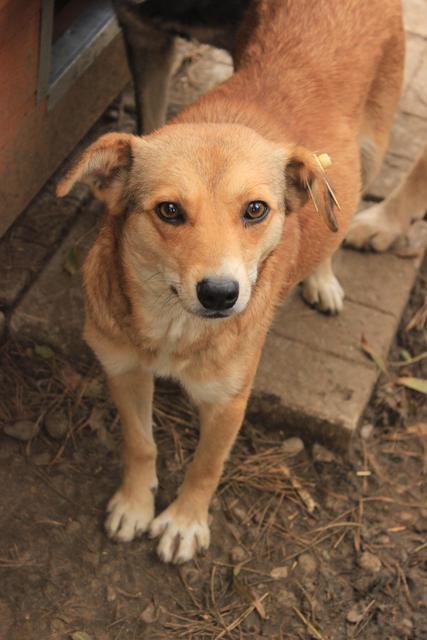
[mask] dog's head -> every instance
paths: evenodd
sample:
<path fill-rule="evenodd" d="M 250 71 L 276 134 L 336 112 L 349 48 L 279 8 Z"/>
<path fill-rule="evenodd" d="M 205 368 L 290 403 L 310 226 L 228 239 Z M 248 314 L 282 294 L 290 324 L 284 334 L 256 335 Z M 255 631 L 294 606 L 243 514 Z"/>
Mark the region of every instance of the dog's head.
<path fill-rule="evenodd" d="M 131 267 L 133 279 L 149 286 L 157 286 L 176 296 L 184 309 L 191 313 L 210 318 L 225 317 L 241 312 L 249 302 L 261 265 L 280 241 L 286 214 L 298 211 L 311 195 L 317 209 L 331 222 L 333 205 L 322 170 L 311 153 L 300 147 L 285 149 L 265 139 L 252 130 L 239 125 L 205 124 L 173 124 L 145 138 L 124 134 L 107 134 L 92 145 L 58 186 L 58 195 L 65 196 L 77 180 L 89 184 L 96 196 L 106 203 L 109 215 L 126 217 L 123 226 L 122 248 Z"/>

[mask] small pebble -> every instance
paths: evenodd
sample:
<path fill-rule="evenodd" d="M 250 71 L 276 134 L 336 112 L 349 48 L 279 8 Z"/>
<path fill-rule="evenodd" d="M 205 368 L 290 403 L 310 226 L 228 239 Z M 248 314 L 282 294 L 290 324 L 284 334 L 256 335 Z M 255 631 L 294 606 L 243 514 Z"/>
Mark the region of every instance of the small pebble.
<path fill-rule="evenodd" d="M 159 612 L 157 607 L 156 606 L 153 602 L 150 602 L 145 608 L 141 614 L 140 619 L 147 624 L 151 624 L 157 620 L 159 616 Z"/>
<path fill-rule="evenodd" d="M 380 544 L 385 545 L 389 544 L 391 540 L 389 535 L 385 534 L 380 534 L 377 538 L 377 542 Z"/>
<path fill-rule="evenodd" d="M 356 624 L 362 620 L 363 616 L 363 611 L 364 609 L 362 604 L 360 603 L 356 603 L 349 611 L 347 614 L 346 618 L 347 622 L 351 623 L 352 624 Z"/>
<path fill-rule="evenodd" d="M 410 524 L 414 522 L 414 516 L 411 512 L 403 511 L 399 513 L 399 519 L 404 523 Z"/>
<path fill-rule="evenodd" d="M 321 445 L 316 443 L 313 447 L 312 451 L 314 460 L 318 462 L 322 462 L 329 463 L 334 461 L 335 457 L 333 453 L 326 448 Z"/>
<path fill-rule="evenodd" d="M 298 603 L 297 599 L 293 593 L 287 590 L 283 589 L 277 593 L 276 599 L 279 606 L 282 607 L 290 608 L 294 607 L 298 607 Z"/>
<path fill-rule="evenodd" d="M 292 437 L 285 440 L 282 444 L 282 449 L 286 454 L 290 456 L 294 456 L 300 453 L 304 448 L 304 443 L 300 438 L 296 437 Z"/>
<path fill-rule="evenodd" d="M 53 439 L 58 440 L 62 440 L 66 434 L 68 430 L 68 420 L 65 414 L 61 411 L 56 411 L 58 412 L 53 412 L 47 415 L 45 419 L 45 428 L 47 432 Z"/>
<path fill-rule="evenodd" d="M 317 566 L 316 560 L 313 556 L 308 553 L 304 553 L 299 556 L 298 563 L 298 567 L 299 571 L 308 576 L 312 575 L 316 572 Z"/>
<path fill-rule="evenodd" d="M 70 535 L 79 534 L 81 530 L 81 525 L 78 521 L 72 520 L 71 520 L 66 524 L 65 529 L 66 533 Z"/>
<path fill-rule="evenodd" d="M 401 621 L 401 625 L 403 628 L 408 634 L 412 632 L 414 626 L 412 621 L 408 618 L 403 618 Z"/>
<path fill-rule="evenodd" d="M 374 574 L 379 572 L 381 568 L 381 562 L 379 558 L 375 555 L 369 552 L 363 552 L 359 558 L 359 566 L 370 573 Z"/>
<path fill-rule="evenodd" d="M 285 566 L 280 566 L 273 568 L 270 573 L 270 575 L 273 579 L 277 580 L 286 578 L 288 575 L 288 568 Z"/>
<path fill-rule="evenodd" d="M 45 451 L 35 455 L 32 458 L 33 463 L 37 466 L 48 466 L 51 461 L 51 455 L 49 452 Z"/>
<path fill-rule="evenodd" d="M 23 442 L 27 442 L 36 436 L 39 431 L 39 426 L 35 423 L 28 420 L 20 420 L 11 425 L 7 425 L 4 429 L 4 433 L 14 438 Z"/>
<path fill-rule="evenodd" d="M 230 553 L 230 557 L 232 562 L 239 563 L 245 560 L 247 556 L 246 552 L 243 548 L 239 546 L 236 546 L 231 549 Z"/>
<path fill-rule="evenodd" d="M 360 434 L 363 440 L 368 440 L 371 436 L 373 432 L 374 428 L 374 426 L 373 425 L 368 423 L 368 424 L 363 425 L 360 430 Z"/>
<path fill-rule="evenodd" d="M 108 584 L 107 587 L 107 601 L 111 603 L 112 602 L 113 602 L 117 599 L 117 595 L 115 589 L 111 586 L 113 585 Z"/>

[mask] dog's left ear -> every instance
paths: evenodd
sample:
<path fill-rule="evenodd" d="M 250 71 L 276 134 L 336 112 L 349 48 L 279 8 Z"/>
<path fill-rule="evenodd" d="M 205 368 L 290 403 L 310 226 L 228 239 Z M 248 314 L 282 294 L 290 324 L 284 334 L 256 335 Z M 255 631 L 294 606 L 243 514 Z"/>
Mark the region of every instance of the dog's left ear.
<path fill-rule="evenodd" d="M 334 210 L 335 206 L 339 209 L 338 203 L 325 171 L 318 157 L 303 147 L 296 146 L 291 152 L 286 165 L 285 174 L 285 206 L 287 212 L 297 211 L 306 204 L 309 197 L 316 211 L 321 214 L 329 228 L 334 232 L 338 231 L 338 225 Z"/>
<path fill-rule="evenodd" d="M 102 136 L 86 150 L 78 161 L 60 181 L 57 187 L 57 195 L 61 197 L 66 196 L 77 182 L 82 182 L 88 185 L 97 198 L 106 202 L 111 213 L 115 213 L 118 205 L 123 195 L 133 159 L 133 147 L 138 139 L 130 134 L 118 133 L 110 133 Z"/>

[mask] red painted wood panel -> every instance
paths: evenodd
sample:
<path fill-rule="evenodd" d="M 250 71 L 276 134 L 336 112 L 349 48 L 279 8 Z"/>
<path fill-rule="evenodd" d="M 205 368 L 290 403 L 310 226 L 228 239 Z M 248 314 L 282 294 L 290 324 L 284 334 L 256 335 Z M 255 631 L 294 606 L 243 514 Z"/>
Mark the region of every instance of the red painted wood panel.
<path fill-rule="evenodd" d="M 0 57 L 0 141 L 11 125 L 11 120 L 17 118 L 19 114 L 24 115 L 24 106 L 31 97 L 35 106 L 38 68 L 39 30 L 39 12 L 34 10 L 27 15 L 27 11 L 13 13 L 9 11 L 7 18 L 1 24 L 1 13 L 0 17 Z M 2 18 L 6 18 L 5 13 Z"/>
<path fill-rule="evenodd" d="M 9 125 L 0 119 L 0 141 L 3 133 L 3 144 L 0 144 L 0 236 L 2 235 L 61 163 L 117 94 L 121 91 L 129 80 L 129 76 L 121 35 L 115 39 L 76 82 L 51 112 L 47 112 L 43 102 L 33 108 L 27 103 L 25 116 L 9 119 Z"/>

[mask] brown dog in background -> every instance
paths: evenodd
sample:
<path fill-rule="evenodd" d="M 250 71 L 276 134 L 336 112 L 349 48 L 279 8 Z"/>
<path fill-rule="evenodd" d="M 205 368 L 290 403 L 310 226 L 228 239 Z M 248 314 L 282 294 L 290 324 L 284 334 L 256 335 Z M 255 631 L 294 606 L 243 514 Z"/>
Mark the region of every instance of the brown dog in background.
<path fill-rule="evenodd" d="M 367 185 L 380 166 L 401 85 L 404 48 L 400 4 L 397 0 L 261 0 L 252 2 L 239 33 L 234 76 L 195 102 L 167 126 L 143 138 L 125 134 L 107 134 L 92 145 L 58 187 L 59 195 L 65 195 L 77 181 L 87 182 L 106 205 L 107 215 L 84 268 L 87 315 L 85 337 L 105 369 L 124 430 L 124 475 L 122 485 L 109 503 L 106 527 L 113 539 L 128 541 L 147 530 L 160 540 L 157 551 L 164 561 L 182 562 L 209 545 L 208 508 L 227 457 L 241 425 L 264 340 L 278 302 L 303 278 L 305 298 L 324 310 L 339 311 L 343 293 L 331 269 L 331 257 L 344 236 L 359 199 L 363 181 Z M 167 376 L 180 381 L 200 411 L 200 441 L 176 500 L 154 519 L 154 492 L 157 486 L 156 449 L 152 432 L 153 376 Z M 333 162 L 326 176 L 314 153 L 328 152 Z M 340 206 L 335 207 L 331 184 Z"/>

